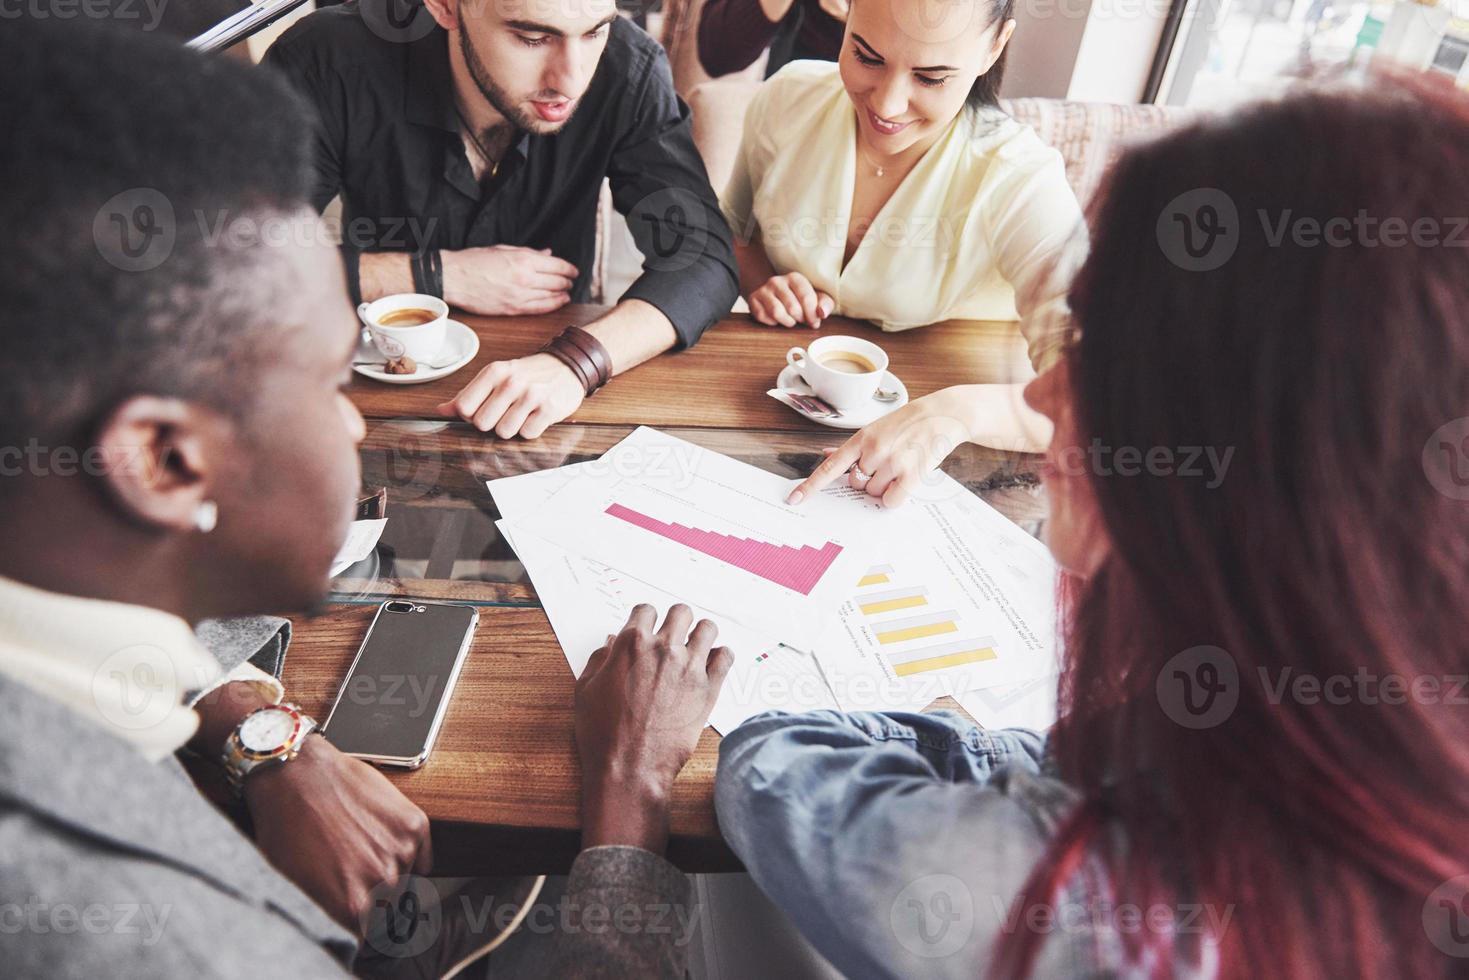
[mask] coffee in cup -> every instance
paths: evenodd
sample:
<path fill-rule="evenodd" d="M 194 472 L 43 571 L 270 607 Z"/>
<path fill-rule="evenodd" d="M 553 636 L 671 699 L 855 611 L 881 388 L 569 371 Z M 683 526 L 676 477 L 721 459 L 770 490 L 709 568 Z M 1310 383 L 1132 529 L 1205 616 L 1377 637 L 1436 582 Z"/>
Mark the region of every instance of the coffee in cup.
<path fill-rule="evenodd" d="M 870 401 L 877 390 L 888 365 L 887 354 L 875 344 L 857 337 L 830 335 L 815 340 L 807 348 L 793 347 L 787 354 L 787 363 L 792 365 L 815 394 L 838 410 L 850 410 L 858 408 Z"/>
<path fill-rule="evenodd" d="M 444 347 L 447 328 L 448 306 L 442 299 L 429 295 L 408 293 L 384 297 L 358 307 L 359 316 L 364 322 L 378 351 L 390 362 L 408 356 L 421 364 L 433 361 Z"/>
<path fill-rule="evenodd" d="M 434 311 L 418 308 L 391 309 L 377 319 L 378 326 L 395 327 L 423 326 L 431 323 L 439 317 Z"/>
<path fill-rule="evenodd" d="M 818 358 L 818 362 L 821 366 L 841 373 L 852 374 L 867 374 L 878 370 L 875 364 L 860 354 L 848 351 L 837 351 Z"/>

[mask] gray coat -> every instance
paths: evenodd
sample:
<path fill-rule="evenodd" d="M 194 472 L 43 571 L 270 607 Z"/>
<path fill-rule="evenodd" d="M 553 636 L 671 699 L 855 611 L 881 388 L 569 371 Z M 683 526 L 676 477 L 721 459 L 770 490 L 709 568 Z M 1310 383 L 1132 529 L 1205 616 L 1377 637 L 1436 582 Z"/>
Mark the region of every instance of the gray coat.
<path fill-rule="evenodd" d="M 253 845 L 199 793 L 173 758 L 152 765 L 128 745 L 62 705 L 10 679 L 0 677 L 0 944 L 9 975 L 19 977 L 341 977 L 356 951 L 356 941 L 299 890 L 272 869 Z"/>
<path fill-rule="evenodd" d="M 5 976 L 19 978 L 145 978 L 152 979 L 345 977 L 359 948 L 355 940 L 267 862 L 254 846 L 200 794 L 174 758 L 151 764 L 126 743 L 64 706 L 12 679 L 0 675 L 0 957 Z M 521 976 L 680 977 L 684 975 L 686 934 L 576 929 L 547 934 L 516 958 Z M 582 853 L 566 883 L 565 898 L 577 907 L 689 908 L 689 882 L 658 856 L 634 848 L 609 846 Z"/>

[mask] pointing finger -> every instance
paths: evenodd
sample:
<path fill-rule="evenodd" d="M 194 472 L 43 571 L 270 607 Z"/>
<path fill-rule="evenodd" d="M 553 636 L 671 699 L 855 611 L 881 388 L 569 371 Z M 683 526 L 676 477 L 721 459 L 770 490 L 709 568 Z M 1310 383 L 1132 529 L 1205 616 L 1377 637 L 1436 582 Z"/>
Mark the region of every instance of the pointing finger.
<path fill-rule="evenodd" d="M 793 490 L 787 499 L 787 503 L 794 505 L 799 503 L 812 493 L 818 492 L 833 482 L 853 464 L 860 459 L 861 451 L 858 437 L 854 436 L 818 466 L 809 478 Z"/>

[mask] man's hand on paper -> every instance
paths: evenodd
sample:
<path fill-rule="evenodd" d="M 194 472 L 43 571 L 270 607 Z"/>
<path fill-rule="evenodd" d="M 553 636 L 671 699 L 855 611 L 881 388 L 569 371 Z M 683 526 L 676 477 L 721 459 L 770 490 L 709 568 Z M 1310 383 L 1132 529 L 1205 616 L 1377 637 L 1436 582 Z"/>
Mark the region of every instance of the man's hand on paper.
<path fill-rule="evenodd" d="M 692 754 L 734 659 L 728 648 L 713 646 L 718 630 L 708 619 L 694 624 L 691 609 L 681 603 L 670 608 L 660 629 L 654 608 L 645 604 L 635 607 L 621 633 L 592 655 L 576 686 L 576 739 L 582 763 L 583 847 L 618 844 L 638 846 L 660 854 L 668 833 L 668 805 L 674 779 Z"/>
<path fill-rule="evenodd" d="M 935 470 L 954 449 L 972 438 L 966 405 L 954 404 L 960 389 L 946 389 L 918 399 L 861 430 L 840 447 L 832 451 L 810 477 L 791 492 L 787 503 L 796 504 L 847 474 L 849 485 L 880 499 L 885 507 L 896 507 L 905 502 L 928 474 Z"/>

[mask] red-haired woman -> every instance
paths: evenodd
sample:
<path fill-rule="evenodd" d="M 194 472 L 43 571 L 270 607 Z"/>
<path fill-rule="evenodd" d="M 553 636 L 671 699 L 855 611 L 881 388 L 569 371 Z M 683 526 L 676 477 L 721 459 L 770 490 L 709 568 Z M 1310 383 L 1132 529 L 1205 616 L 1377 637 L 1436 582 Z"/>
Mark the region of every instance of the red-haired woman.
<path fill-rule="evenodd" d="M 1469 109 L 1464 96 L 1420 82 L 1376 79 L 1362 89 L 1304 92 L 1139 148 L 1119 162 L 1093 224 L 1093 251 L 1069 298 L 1082 333 L 1060 365 L 1029 385 L 1027 399 L 1057 426 L 1045 476 L 1051 508 L 1048 539 L 1069 577 L 1061 720 L 1051 734 L 976 729 L 950 714 L 764 714 L 731 734 L 722 745 L 717 804 L 722 830 L 760 885 L 839 969 L 853 977 L 1437 977 L 1469 973 L 1469 620 L 1469 251 Z M 1209 448 L 1225 470 L 1200 464 Z"/>

